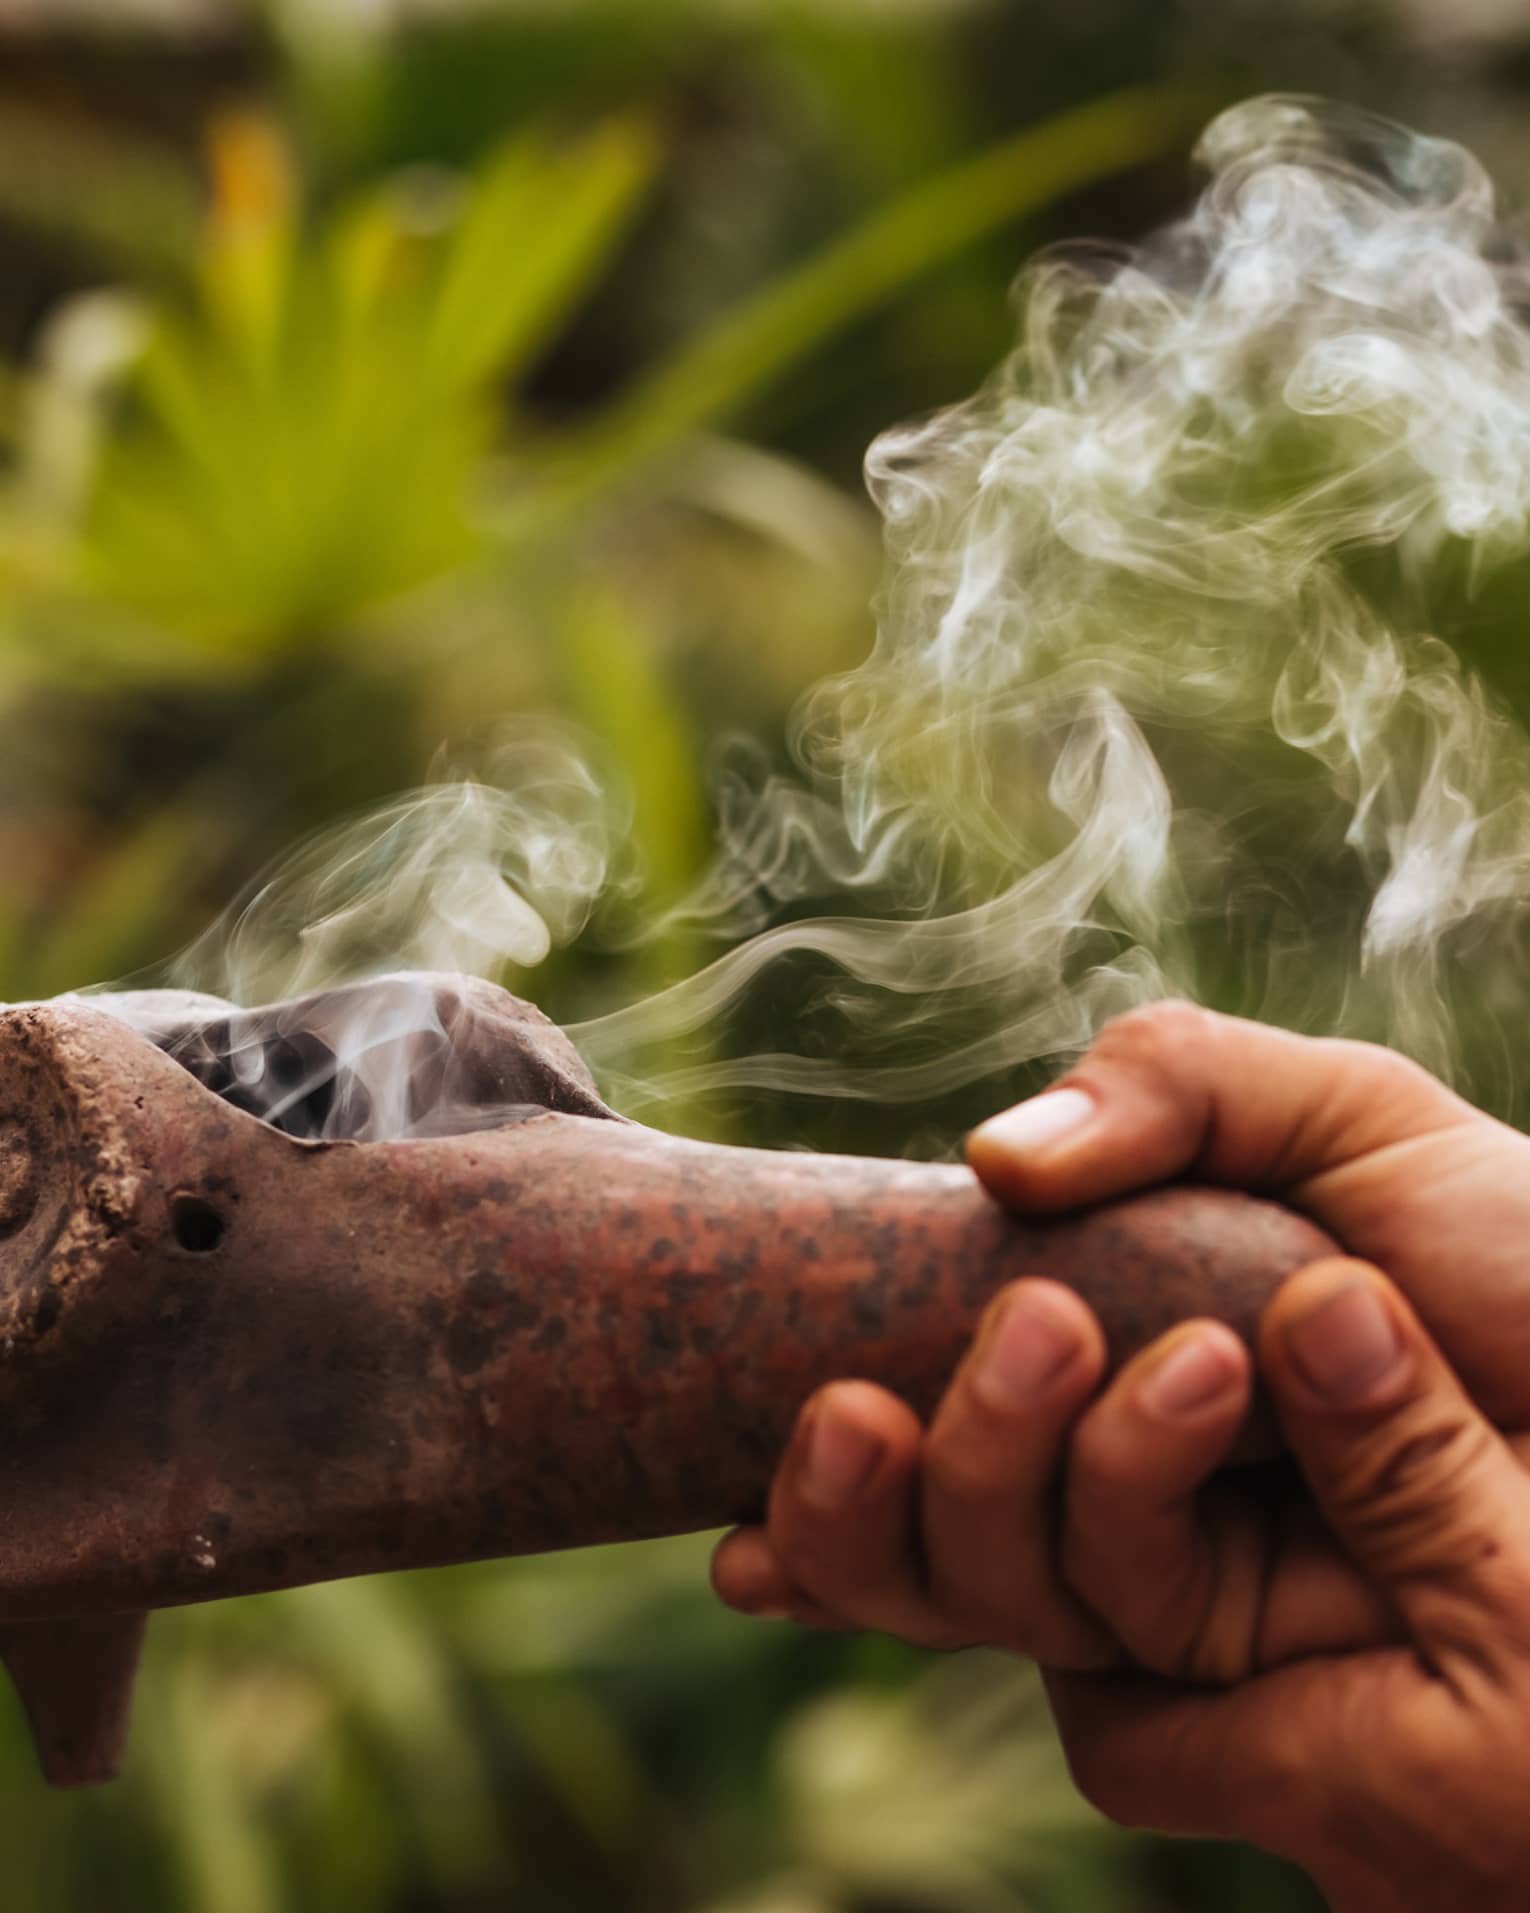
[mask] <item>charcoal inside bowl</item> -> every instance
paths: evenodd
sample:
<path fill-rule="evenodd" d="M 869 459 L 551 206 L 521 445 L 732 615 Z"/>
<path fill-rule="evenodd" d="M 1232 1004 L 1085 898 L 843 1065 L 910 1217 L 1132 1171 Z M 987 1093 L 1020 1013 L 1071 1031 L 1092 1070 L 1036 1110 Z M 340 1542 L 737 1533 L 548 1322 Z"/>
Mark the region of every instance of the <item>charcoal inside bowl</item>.
<path fill-rule="evenodd" d="M 163 1039 L 160 1046 L 202 1084 L 232 1106 L 256 1116 L 286 1134 L 302 1139 L 353 1137 L 364 1132 L 371 1117 L 370 1097 L 352 1072 L 338 1065 L 332 1049 L 310 1030 L 286 1032 L 260 1028 L 254 1017 L 222 1018 Z"/>
<path fill-rule="evenodd" d="M 568 1038 L 535 1009 L 493 985 L 470 978 L 399 972 L 248 1010 L 198 992 L 167 990 L 101 993 L 88 1001 L 127 1022 L 220 1098 L 296 1139 L 329 1141 L 440 1137 L 511 1124 L 552 1111 L 616 1120 Z"/>

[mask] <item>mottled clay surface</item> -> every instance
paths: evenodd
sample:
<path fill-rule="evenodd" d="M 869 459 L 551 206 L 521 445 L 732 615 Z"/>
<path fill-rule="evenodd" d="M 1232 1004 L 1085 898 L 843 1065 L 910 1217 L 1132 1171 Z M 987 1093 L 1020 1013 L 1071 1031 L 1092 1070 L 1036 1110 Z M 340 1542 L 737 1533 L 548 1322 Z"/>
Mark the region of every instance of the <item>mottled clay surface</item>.
<path fill-rule="evenodd" d="M 873 1376 L 925 1409 L 935 1400 L 987 1298 L 1006 1280 L 1038 1271 L 1072 1284 L 1099 1310 L 1117 1358 L 1188 1313 L 1218 1314 L 1247 1334 L 1277 1281 L 1332 1246 L 1312 1225 L 1275 1206 L 1226 1192 L 1169 1189 L 1059 1222 L 1023 1222 L 998 1210 L 964 1169 L 722 1148 L 679 1141 L 603 1114 L 581 1063 L 551 1024 L 488 986 L 452 983 L 457 1014 L 469 1013 L 484 1101 L 514 1107 L 521 1120 L 472 1134 L 396 1143 L 299 1142 L 230 1107 L 124 1022 L 80 1003 L 0 1014 L 0 1389 L 7 1436 L 0 1448 L 0 1624 L 96 1617 L 125 1689 L 135 1645 L 124 1612 L 380 1570 L 661 1534 L 731 1522 L 755 1511 L 800 1401 L 832 1376 Z M 46 1690 L 58 1667 L 26 1627 L 0 1636 L 47 1741 Z M 97 1778 L 111 1758 L 77 1750 L 51 1756 L 56 1778 Z M 58 1711 L 78 1743 L 81 1708 L 63 1695 Z"/>

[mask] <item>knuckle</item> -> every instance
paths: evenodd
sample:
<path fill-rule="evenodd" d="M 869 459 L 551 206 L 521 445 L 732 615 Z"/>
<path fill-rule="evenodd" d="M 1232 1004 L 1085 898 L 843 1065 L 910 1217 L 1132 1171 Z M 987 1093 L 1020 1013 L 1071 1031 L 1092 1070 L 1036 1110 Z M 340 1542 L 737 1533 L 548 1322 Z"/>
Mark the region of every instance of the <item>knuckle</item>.
<path fill-rule="evenodd" d="M 1381 1459 L 1375 1471 L 1373 1493 L 1380 1502 L 1410 1502 L 1423 1490 L 1435 1495 L 1443 1488 L 1459 1485 L 1459 1478 L 1474 1465 L 1482 1448 L 1476 1425 L 1465 1421 L 1428 1426 L 1404 1439 Z"/>
<path fill-rule="evenodd" d="M 1116 1627 L 1125 1603 L 1120 1560 L 1097 1524 L 1087 1519 L 1077 1520 L 1070 1514 L 1058 1543 L 1057 1554 L 1060 1578 Z"/>
<path fill-rule="evenodd" d="M 1119 1570 L 1140 1544 L 1147 1512 L 1145 1485 L 1130 1450 L 1118 1440 L 1102 1435 L 1087 1440 L 1081 1431 L 1069 1460 L 1061 1541 L 1064 1558 L 1080 1571 L 1102 1561 Z"/>
<path fill-rule="evenodd" d="M 1463 1408 L 1449 1411 L 1409 1417 L 1378 1450 L 1368 1465 L 1358 1471 L 1357 1487 L 1379 1507 L 1403 1510 L 1420 1501 L 1429 1502 L 1431 1514 L 1441 1501 L 1454 1500 L 1485 1461 L 1493 1440 L 1485 1423 Z"/>
<path fill-rule="evenodd" d="M 1007 1504 L 1011 1497 L 1006 1491 L 1006 1478 L 996 1462 L 959 1444 L 953 1444 L 949 1451 L 931 1451 L 927 1465 L 930 1488 L 955 1510 L 971 1515 L 986 1513 L 1001 1503 Z"/>
<path fill-rule="evenodd" d="M 1068 1494 L 1070 1511 L 1076 1508 L 1085 1514 L 1101 1505 L 1109 1509 L 1112 1520 L 1119 1518 L 1123 1492 L 1135 1494 L 1145 1461 L 1140 1437 L 1133 1439 L 1131 1431 L 1109 1412 L 1113 1404 L 1108 1400 L 1080 1423 L 1074 1435 L 1068 1466 Z"/>
<path fill-rule="evenodd" d="M 1234 1614 L 1230 1627 L 1208 1627 L 1205 1600 L 1197 1599 L 1190 1575 L 1176 1568 L 1133 1572 L 1135 1551 L 1121 1539 L 1100 1540 L 1070 1532 L 1060 1547 L 1060 1574 L 1064 1584 L 1081 1600 L 1138 1665 L 1160 1676 L 1197 1685 L 1223 1685 L 1246 1675 L 1250 1659 L 1241 1615 Z"/>
<path fill-rule="evenodd" d="M 1357 1530 L 1403 1563 L 1426 1546 L 1432 1556 L 1468 1548 L 1474 1555 L 1496 1548 L 1494 1537 L 1482 1530 L 1472 1486 L 1488 1460 L 1494 1437 L 1483 1420 L 1464 1410 L 1413 1416 L 1381 1443 L 1361 1446 L 1336 1485 L 1335 1498 L 1344 1517 Z"/>
<path fill-rule="evenodd" d="M 930 1573 L 930 1596 L 932 1606 L 945 1626 L 961 1638 L 980 1640 L 991 1646 L 1022 1654 L 1030 1652 L 1039 1635 L 1028 1614 L 1018 1616 L 993 1598 L 993 1591 L 976 1587 L 966 1576 L 953 1576 L 936 1565 Z"/>
<path fill-rule="evenodd" d="M 1076 1658 L 1077 1629 L 1067 1607 L 1041 1589 L 985 1589 L 937 1574 L 932 1578 L 931 1604 L 951 1638 L 965 1643 L 980 1642 L 992 1649 L 1052 1664 L 1066 1665 Z"/>
<path fill-rule="evenodd" d="M 1118 1563 L 1104 1556 L 1094 1542 L 1069 1531 L 1058 1545 L 1057 1566 L 1058 1578 L 1116 1640 L 1145 1666 L 1153 1666 L 1153 1657 L 1141 1652 L 1139 1618 L 1124 1591 Z"/>
<path fill-rule="evenodd" d="M 1403 1089 L 1438 1091 L 1442 1085 L 1422 1066 L 1399 1051 L 1378 1044 L 1350 1038 L 1331 1037 L 1313 1039 L 1315 1050 L 1341 1067 L 1344 1078 L 1376 1090 Z"/>
<path fill-rule="evenodd" d="M 961 1505 L 986 1504 L 998 1498 L 1012 1500 L 1017 1478 L 1024 1470 L 1016 1438 L 1001 1439 L 996 1430 L 976 1427 L 964 1418 L 963 1424 L 944 1428 L 937 1424 L 926 1441 L 925 1470 L 932 1489 Z"/>
<path fill-rule="evenodd" d="M 842 1565 L 810 1545 L 806 1546 L 799 1544 L 789 1547 L 783 1546 L 779 1551 L 780 1562 L 790 1582 L 820 1606 L 833 1606 L 854 1597 L 854 1587 L 848 1584 Z"/>
<path fill-rule="evenodd" d="M 1069 1418 L 1066 1404 L 1011 1402 L 991 1390 L 981 1377 L 980 1350 L 968 1354 L 923 1439 L 922 1465 L 928 1479 L 962 1492 L 988 1498 L 999 1492 L 1009 1501 L 1026 1492 L 1026 1485 L 1053 1470 L 1058 1446 Z"/>
<path fill-rule="evenodd" d="M 857 1572 L 856 1536 L 802 1508 L 792 1507 L 774 1513 L 769 1526 L 769 1539 L 779 1565 L 793 1583 L 822 1604 L 831 1605 L 840 1600 L 853 1597 L 862 1578 Z"/>
<path fill-rule="evenodd" d="M 854 1560 L 846 1555 L 833 1536 L 811 1526 L 799 1526 L 787 1537 L 777 1551 L 792 1580 L 823 1603 L 830 1604 L 836 1599 L 853 1596 L 859 1581 Z"/>
<path fill-rule="evenodd" d="M 1079 1664 L 1082 1657 L 1093 1665 L 1100 1649 L 1092 1627 L 1079 1615 L 1070 1596 L 1057 1584 L 1047 1560 L 1006 1555 L 981 1562 L 964 1553 L 953 1555 L 934 1552 L 929 1562 L 925 1583 L 930 1610 L 955 1640 L 973 1642 L 1056 1666 Z"/>
<path fill-rule="evenodd" d="M 1178 1058 L 1190 1050 L 1197 1050 L 1213 1037 L 1216 1022 L 1215 1013 L 1183 999 L 1168 999 L 1135 1007 L 1111 1019 L 1103 1027 L 1094 1047 L 1095 1054 L 1106 1054 L 1115 1060 L 1153 1065 L 1166 1058 Z"/>

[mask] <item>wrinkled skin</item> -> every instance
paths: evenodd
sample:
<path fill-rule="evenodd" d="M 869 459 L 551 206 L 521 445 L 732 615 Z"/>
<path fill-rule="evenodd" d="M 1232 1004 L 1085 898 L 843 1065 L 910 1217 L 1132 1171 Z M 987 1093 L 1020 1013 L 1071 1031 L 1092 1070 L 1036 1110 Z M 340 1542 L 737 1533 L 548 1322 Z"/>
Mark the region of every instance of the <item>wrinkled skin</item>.
<path fill-rule="evenodd" d="M 1301 1474 L 1216 1477 L 1250 1399 L 1256 1367 L 1236 1338 L 1209 1321 L 1183 1325 L 1140 1354 L 1103 1390 L 1099 1328 L 1076 1297 L 1050 1283 L 1022 1280 L 997 1299 L 928 1428 L 880 1388 L 835 1384 L 810 1401 L 775 1480 L 767 1522 L 725 1540 L 713 1571 L 720 1594 L 736 1606 L 824 1624 L 881 1627 L 935 1647 L 980 1640 L 1034 1654 L 1045 1663 L 1062 1736 L 1084 1791 L 1116 1819 L 1170 1830 L 1251 1839 L 1304 1864 L 1339 1908 L 1518 1907 L 1530 1896 L 1530 1839 L 1517 1834 L 1530 1775 L 1530 1301 L 1522 1245 L 1530 1231 L 1530 1141 L 1486 1118 L 1403 1060 L 1360 1044 L 1314 1042 L 1171 1004 L 1120 1020 L 1062 1085 L 974 1134 L 969 1157 L 990 1191 L 1007 1205 L 1044 1213 L 1182 1174 L 1273 1194 L 1317 1220 L 1366 1262 L 1328 1261 L 1291 1278 L 1264 1313 L 1257 1365 Z"/>

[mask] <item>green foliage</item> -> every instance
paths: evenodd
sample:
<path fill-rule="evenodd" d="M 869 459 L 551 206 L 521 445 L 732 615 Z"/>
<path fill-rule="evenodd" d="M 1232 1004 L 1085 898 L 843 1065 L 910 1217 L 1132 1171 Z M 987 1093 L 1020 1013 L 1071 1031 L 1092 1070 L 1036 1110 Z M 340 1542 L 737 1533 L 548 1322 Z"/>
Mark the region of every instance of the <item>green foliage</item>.
<path fill-rule="evenodd" d="M 580 503 L 595 486 L 644 464 L 684 434 L 732 413 L 762 385 L 903 286 L 994 229 L 1085 185 L 1156 156 L 1195 124 L 1199 106 L 1167 92 L 1120 94 L 1025 132 L 917 186 L 751 299 L 642 382 L 624 401 L 577 436 L 553 461 L 552 486 L 559 504 Z"/>
<path fill-rule="evenodd" d="M 67 788 L 49 794 L 30 762 L 39 710 L 65 694 L 101 799 L 101 827 L 69 847 L 69 882 L 10 906 L 11 988 L 35 994 L 140 967 L 184 939 L 246 872 L 326 814 L 417 780 L 437 743 L 483 726 L 506 674 L 505 708 L 556 701 L 605 741 L 635 800 L 636 850 L 662 904 L 697 868 L 706 844 L 700 761 L 708 724 L 686 699 L 674 638 L 634 615 L 605 541 L 615 512 L 661 537 L 677 519 L 657 499 L 679 473 L 721 469 L 691 451 L 697 431 L 726 416 L 943 259 L 1064 192 L 1165 148 L 1185 123 L 1184 102 L 1139 92 L 1030 130 L 900 195 L 641 375 L 607 406 L 559 431 L 529 428 L 523 388 L 614 267 L 664 156 L 650 120 L 627 114 L 579 134 L 527 128 L 486 152 L 470 179 L 418 169 L 359 185 L 320 215 L 302 211 L 286 144 L 267 118 L 227 115 L 211 128 L 213 199 L 186 273 L 118 304 L 62 315 L 42 364 L 21 378 L 10 497 L 0 494 L 0 642 L 8 640 L 18 694 L 13 779 L 31 816 L 79 801 Z M 808 677 L 852 652 L 862 618 L 851 611 L 823 654 L 774 684 L 751 644 L 743 655 L 764 680 L 741 716 L 770 718 Z M 379 696 L 395 707 L 352 777 L 344 776 L 357 707 Z M 802 561 L 765 527 L 757 542 L 776 546 L 775 597 L 803 599 Z M 160 743 L 119 776 L 110 768 L 141 719 Z M 537 625 L 460 643 L 450 626 L 526 625 Z M 733 502 L 692 493 L 690 507 L 727 520 Z M 674 975 L 685 953 L 656 950 L 651 975 Z M 590 618 L 612 644 L 610 659 L 591 661 Z M 716 628 L 683 641 L 725 651 L 730 634 Z"/>
<path fill-rule="evenodd" d="M 287 205 L 228 213 L 215 227 L 191 296 L 160 313 L 134 373 L 121 424 L 107 439 L 84 535 L 86 576 L 105 597 L 188 630 L 207 646 L 263 651 L 304 641 L 466 562 L 474 554 L 473 485 L 494 434 L 498 389 L 533 357 L 602 264 L 651 177 L 657 150 L 641 127 L 616 123 L 569 144 L 528 133 L 489 158 L 437 232 L 428 228 L 429 208 L 398 187 L 367 193 L 307 235 Z"/>
<path fill-rule="evenodd" d="M 196 188 L 185 167 L 150 141 L 116 132 L 108 135 L 77 123 L 62 128 L 42 113 L 11 109 L 0 120 L 0 214 L 45 231 L 63 247 L 86 258 L 103 257 L 115 267 L 158 277 L 183 270 L 195 244 L 198 212 Z"/>
<path fill-rule="evenodd" d="M 257 109 L 212 114 L 206 164 L 114 125 L 77 132 L 0 109 L 0 216 L 89 266 L 0 382 L 0 990 L 14 999 L 95 981 L 164 957 L 275 851 L 313 826 L 422 779 L 440 742 L 471 743 L 505 714 L 551 710 L 583 726 L 627 802 L 649 906 L 682 895 L 707 854 L 706 752 L 729 724 L 772 734 L 797 691 L 864 645 L 878 539 L 867 510 L 835 482 L 860 449 L 838 388 L 865 379 L 878 423 L 971 385 L 984 366 L 1008 268 L 1066 200 L 1177 151 L 1200 112 L 1178 80 L 1094 100 L 1090 74 L 1045 67 L 1040 13 L 960 37 L 983 10 L 716 9 L 612 0 L 564 9 L 492 9 L 388 43 L 347 39 L 319 6 L 266 8 L 287 69 Z M 1303 1904 L 1283 1876 L 1100 1837 L 1065 1783 L 1026 1670 L 987 1658 L 934 1664 L 893 1647 L 756 1627 L 721 1612 L 705 1592 L 705 1543 L 683 1542 L 322 1588 L 157 1619 L 127 1778 L 99 1798 L 43 1798 L 10 1701 L 0 1737 L 0 1844 L 6 1913 L 461 1913 L 512 1904 L 526 1913 L 970 1913 Z M 557 1008 L 636 994 L 689 968 L 697 951 L 680 930 L 619 960 L 562 959 L 538 984 Z M 832 445 L 833 480 L 807 467 L 791 430 L 803 418 Z M 1135 47 L 1144 9 L 1123 9 L 1113 40 Z M 771 449 L 718 436 L 746 419 Z M 1014 88 L 1057 109 L 1015 114 Z M 705 143 L 719 113 L 738 135 Z"/>

